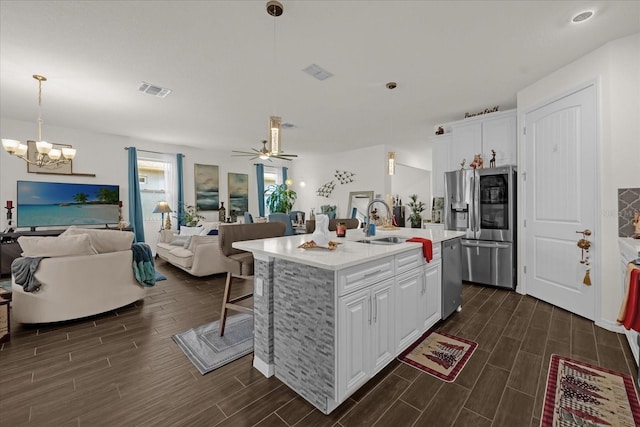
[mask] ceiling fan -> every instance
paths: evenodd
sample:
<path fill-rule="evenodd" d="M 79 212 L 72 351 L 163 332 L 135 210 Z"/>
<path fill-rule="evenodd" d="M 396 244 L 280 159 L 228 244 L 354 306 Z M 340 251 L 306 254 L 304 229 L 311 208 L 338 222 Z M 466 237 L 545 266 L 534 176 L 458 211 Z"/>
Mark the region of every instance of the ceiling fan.
<path fill-rule="evenodd" d="M 232 156 L 253 156 L 249 159 L 252 160 L 258 158 L 271 161 L 272 157 L 273 158 L 290 161 L 293 160 L 290 158 L 299 157 L 295 154 L 285 154 L 281 152 L 275 154 L 269 151 L 267 147 L 267 140 L 262 141 L 263 147 L 259 150 L 252 147 L 252 151 L 242 151 L 232 150 Z"/>

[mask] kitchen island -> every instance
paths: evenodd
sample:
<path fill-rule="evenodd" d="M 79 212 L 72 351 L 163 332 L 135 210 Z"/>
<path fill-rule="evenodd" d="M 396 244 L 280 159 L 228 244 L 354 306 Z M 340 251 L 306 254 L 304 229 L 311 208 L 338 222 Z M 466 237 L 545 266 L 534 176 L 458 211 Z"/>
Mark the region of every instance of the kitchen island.
<path fill-rule="evenodd" d="M 379 230 L 376 236 L 366 237 L 361 230 L 348 230 L 346 238 L 331 238 L 341 243 L 335 251 L 321 248 L 300 250 L 299 245 L 312 239 L 311 234 L 233 243 L 234 248 L 252 252 L 254 257 L 254 366 L 266 376 L 274 375 L 324 413 L 328 414 L 390 362 L 441 318 L 441 242 L 461 237 L 464 232 L 400 228 L 393 230 Z M 429 238 L 433 243 L 433 259 L 428 264 L 423 258 L 422 244 L 402 241 L 411 237 Z M 398 236 L 400 243 L 384 244 L 376 239 Z M 372 243 L 357 242 L 368 238 Z"/>

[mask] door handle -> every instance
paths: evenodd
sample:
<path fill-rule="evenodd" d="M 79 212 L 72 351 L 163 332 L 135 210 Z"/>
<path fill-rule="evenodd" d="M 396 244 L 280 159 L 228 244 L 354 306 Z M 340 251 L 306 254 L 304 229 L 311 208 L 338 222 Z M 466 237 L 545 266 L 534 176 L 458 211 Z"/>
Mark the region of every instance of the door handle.
<path fill-rule="evenodd" d="M 372 312 L 371 314 L 372 308 L 371 298 L 369 298 L 369 317 L 368 321 L 369 319 L 369 324 L 371 324 L 371 318 Z"/>
<path fill-rule="evenodd" d="M 581 234 L 583 234 L 583 236 L 588 236 L 592 235 L 592 231 L 588 229 L 587 229 L 580 231 L 576 231 L 576 233 Z"/>

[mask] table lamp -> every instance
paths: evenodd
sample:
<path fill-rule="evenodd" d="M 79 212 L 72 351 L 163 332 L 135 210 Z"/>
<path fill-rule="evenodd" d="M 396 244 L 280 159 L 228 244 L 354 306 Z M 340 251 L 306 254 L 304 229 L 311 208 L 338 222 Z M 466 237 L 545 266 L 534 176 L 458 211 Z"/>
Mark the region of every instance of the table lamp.
<path fill-rule="evenodd" d="M 168 202 L 164 201 L 159 201 L 153 211 L 153 213 L 161 213 L 161 230 L 165 229 L 171 229 L 171 226 L 170 215 L 167 216 L 166 224 L 165 226 L 164 218 L 164 214 L 172 212 L 168 204 Z"/>

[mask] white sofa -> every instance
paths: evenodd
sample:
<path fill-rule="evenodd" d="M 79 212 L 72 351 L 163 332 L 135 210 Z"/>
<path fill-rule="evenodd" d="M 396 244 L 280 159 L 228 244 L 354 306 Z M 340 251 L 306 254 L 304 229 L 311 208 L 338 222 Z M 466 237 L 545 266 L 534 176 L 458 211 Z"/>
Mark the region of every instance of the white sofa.
<path fill-rule="evenodd" d="M 161 230 L 159 240 L 156 246 L 156 253 L 158 257 L 194 276 L 201 277 L 226 272 L 226 270 L 221 253 L 217 235 L 208 235 L 207 232 L 213 229 L 216 230 L 218 223 L 207 224 L 205 223 L 195 235 L 185 235 L 181 236 L 173 230 Z"/>
<path fill-rule="evenodd" d="M 114 230 L 94 230 L 87 232 L 82 229 L 71 228 L 58 237 L 20 237 L 18 241 L 23 249 L 23 256 L 35 257 L 43 256 L 35 272 L 34 276 L 41 284 L 37 292 L 25 292 L 12 275 L 12 319 L 20 323 L 41 323 L 61 321 L 80 318 L 105 312 L 124 306 L 141 299 L 145 296 L 145 288 L 136 281 L 132 266 L 133 254 L 131 247 L 133 233 Z"/>

